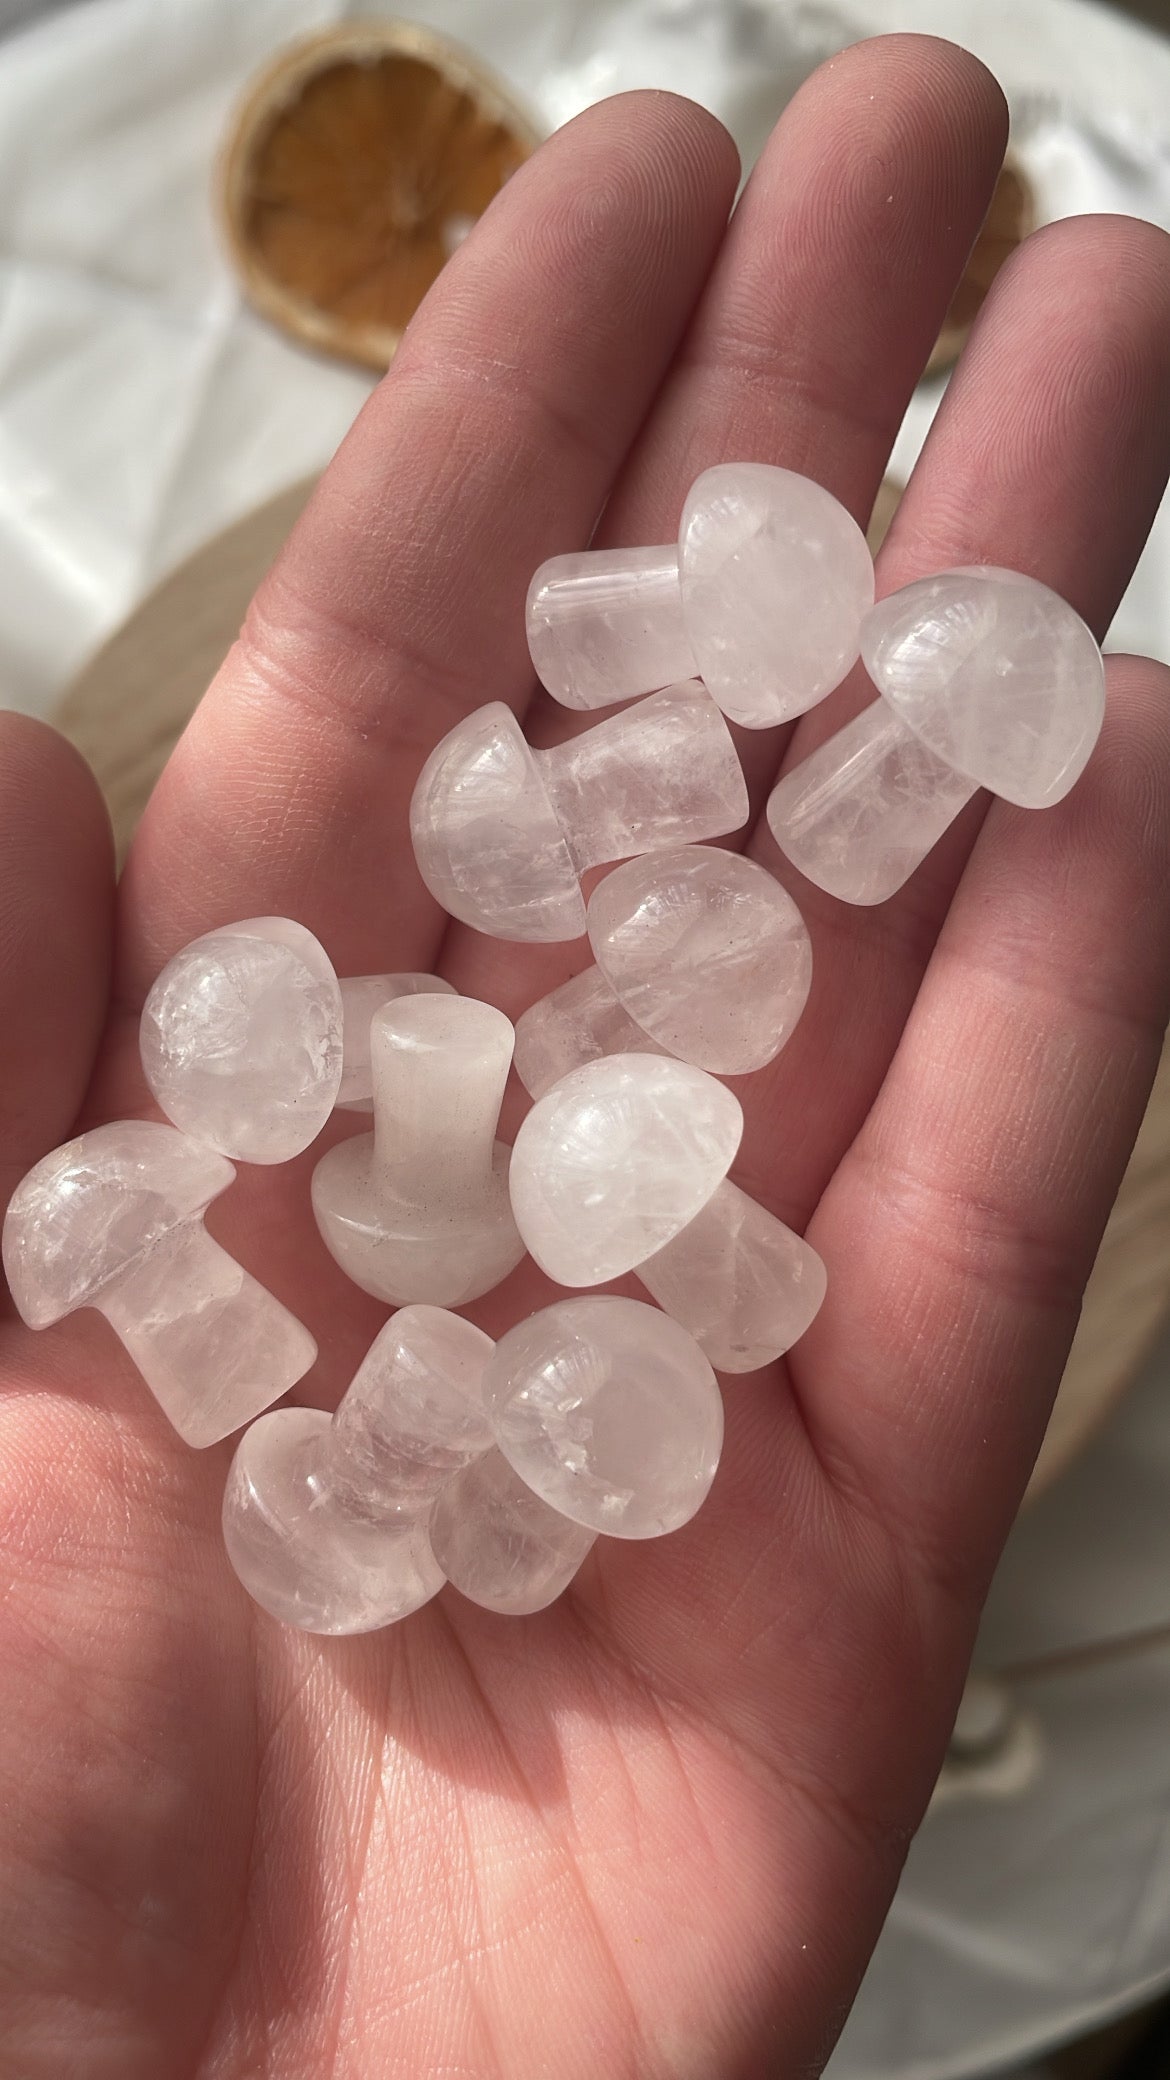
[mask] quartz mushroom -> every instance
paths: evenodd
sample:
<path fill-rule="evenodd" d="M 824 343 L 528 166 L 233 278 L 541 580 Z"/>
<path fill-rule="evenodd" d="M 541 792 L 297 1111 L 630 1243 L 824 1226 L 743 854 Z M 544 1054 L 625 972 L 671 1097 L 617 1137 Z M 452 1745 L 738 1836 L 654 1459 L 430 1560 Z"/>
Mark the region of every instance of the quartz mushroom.
<path fill-rule="evenodd" d="M 527 627 L 532 663 L 549 693 L 569 708 L 592 709 L 650 691 L 677 679 L 697 675 L 729 718 L 754 729 L 784 722 L 807 710 L 839 684 L 858 656 L 861 620 L 874 597 L 874 568 L 863 533 L 847 510 L 822 485 L 788 470 L 760 463 L 722 463 L 698 476 L 684 506 L 677 546 L 593 550 L 555 557 L 536 570 L 527 599 Z"/>
<path fill-rule="evenodd" d="M 312 1179 L 312 1205 L 323 1240 L 342 1269 L 363 1289 L 398 1306 L 417 1301 L 453 1308 L 490 1290 L 513 1269 L 525 1252 L 510 1207 L 507 1180 L 509 1149 L 494 1139 L 514 1044 L 514 1030 L 505 1015 L 487 1004 L 458 996 L 417 995 L 398 999 L 377 1011 L 371 1025 L 374 1131 L 340 1142 L 318 1161 Z"/>
<path fill-rule="evenodd" d="M 638 857 L 616 868 L 599 883 L 587 905 L 587 928 L 596 963 L 531 1006 L 517 1021 L 515 1063 L 520 1079 L 535 1098 L 571 1069 L 609 1053 L 646 1051 L 670 1054 L 719 1075 L 741 1075 L 762 1068 L 778 1054 L 794 1028 L 808 997 L 812 970 L 811 942 L 794 901 L 760 864 L 718 848 L 694 846 Z"/>
<path fill-rule="evenodd" d="M 1080 776 L 1097 740 L 1104 716 L 1104 670 L 1099 646 L 1080 616 L 1054 591 L 1021 573 L 989 566 L 958 567 L 912 583 L 875 605 L 862 626 L 862 656 L 880 697 L 781 778 L 768 802 L 767 817 L 779 847 L 808 880 L 841 900 L 866 906 L 883 902 L 901 887 L 981 786 L 1023 808 L 1044 808 L 1062 800 Z"/>
<path fill-rule="evenodd" d="M 335 1105 L 368 1106 L 371 1093 L 368 1034 L 373 1011 L 387 1000 L 419 991 L 450 992 L 450 986 L 434 976 L 389 974 L 339 980 L 322 944 L 302 925 L 288 918 L 260 917 L 220 927 L 187 944 L 161 971 L 147 997 L 140 1024 L 140 1050 L 147 1083 L 171 1123 L 228 1157 L 256 1163 L 282 1163 L 302 1152 L 319 1134 Z"/>
<path fill-rule="evenodd" d="M 232 1162 L 166 1124 L 128 1120 L 95 1128 L 49 1154 L 24 1177 L 10 1202 L 3 1229 L 3 1263 L 14 1303 L 30 1328 L 46 1328 L 81 1308 L 94 1307 L 109 1320 L 173 1426 L 190 1446 L 209 1446 L 237 1429 L 289 1390 L 316 1360 L 316 1344 L 306 1328 L 206 1232 L 202 1217 L 208 1205 L 234 1181 Z"/>
<path fill-rule="evenodd" d="M 535 1103 L 516 1136 L 509 1177 L 518 1228 L 534 1260 L 560 1285 L 579 1287 L 603 1283 L 633 1270 L 663 1308 L 686 1327 L 714 1366 L 725 1372 L 753 1371 L 790 1348 L 806 1330 L 825 1296 L 825 1269 L 813 1248 L 726 1177 L 743 1132 L 743 1113 L 735 1096 L 706 1072 L 667 1057 L 619 1053 L 590 1063 L 562 1077 Z"/>
<path fill-rule="evenodd" d="M 723 1402 L 710 1364 L 690 1334 L 668 1315 L 639 1301 L 611 1295 L 574 1295 L 523 1320 L 499 1340 L 484 1376 L 484 1395 L 500 1449 L 522 1481 L 554 1509 L 590 1531 L 631 1539 L 651 1538 L 678 1529 L 694 1515 L 708 1493 L 718 1465 L 723 1439 Z"/>
<path fill-rule="evenodd" d="M 433 1594 L 444 1579 L 428 1546 L 426 1524 L 433 1502 L 448 1483 L 494 1446 L 482 1398 L 482 1375 L 493 1350 L 492 1340 L 463 1319 L 438 1307 L 405 1306 L 381 1329 L 332 1417 L 320 1410 L 275 1409 L 252 1424 L 237 1448 L 223 1500 L 223 1534 L 231 1563 L 250 1594 L 274 1617 L 308 1631 L 334 1634 L 371 1631 L 405 1616 Z"/>
<path fill-rule="evenodd" d="M 451 915 L 494 937 L 553 942 L 577 938 L 585 929 L 585 905 L 578 878 L 591 865 L 727 834 L 744 824 L 749 810 L 745 779 L 726 723 L 707 691 L 694 680 L 665 688 L 634 709 L 610 718 L 551 750 L 534 750 L 527 744 L 510 709 L 496 702 L 469 715 L 437 745 L 424 766 L 412 798 L 411 825 L 416 861 L 427 888 Z"/>

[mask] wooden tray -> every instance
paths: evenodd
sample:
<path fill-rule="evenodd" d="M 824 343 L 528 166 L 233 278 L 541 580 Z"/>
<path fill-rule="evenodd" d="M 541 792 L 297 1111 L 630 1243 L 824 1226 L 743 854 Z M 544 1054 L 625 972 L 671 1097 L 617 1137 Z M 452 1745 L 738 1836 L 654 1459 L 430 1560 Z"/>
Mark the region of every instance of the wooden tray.
<path fill-rule="evenodd" d="M 215 538 L 159 586 L 100 651 L 68 690 L 55 719 L 90 761 L 107 795 L 122 853 L 159 770 L 240 626 L 248 600 L 310 494 L 311 482 L 296 485 Z M 1046 1486 L 1078 1452 L 1144 1361 L 1170 1311 L 1170 1055 L 1169 1049 L 1088 1290 L 1085 1311 L 1029 1493 Z M 886 498 L 883 520 L 894 499 Z"/>

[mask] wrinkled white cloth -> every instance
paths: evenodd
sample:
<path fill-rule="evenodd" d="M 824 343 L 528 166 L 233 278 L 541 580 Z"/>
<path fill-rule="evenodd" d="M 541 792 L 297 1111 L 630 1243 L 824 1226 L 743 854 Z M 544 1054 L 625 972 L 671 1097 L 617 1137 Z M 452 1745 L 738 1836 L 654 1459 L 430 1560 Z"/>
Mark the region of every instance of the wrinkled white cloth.
<path fill-rule="evenodd" d="M 305 355 L 245 309 L 218 245 L 209 202 L 211 163 L 242 81 L 279 43 L 346 14 L 392 11 L 366 0 L 91 0 L 6 41 L 0 66 L 0 702 L 44 713 L 72 672 L 159 576 L 216 531 L 327 459 L 370 386 L 360 373 Z M 862 1995 L 831 2068 L 833 2080 L 957 2080 L 1026 2057 L 1170 1980 L 1170 1743 L 1170 1647 L 1020 1686 L 1040 1736 L 1040 1770 L 1015 1796 L 946 1804 L 924 1823 Z M 860 35 L 888 28 L 933 29 L 975 49 L 1002 78 L 1012 103 L 1014 139 L 1049 218 L 1084 209 L 1128 210 L 1170 226 L 1170 43 L 1074 0 L 544 0 L 409 0 L 403 9 L 471 43 L 526 93 L 550 127 L 604 94 L 637 85 L 666 85 L 705 101 L 728 123 L 749 163 L 786 98 L 821 58 Z M 989 1667 L 1170 1617 L 1168 1349 L 1100 1446 L 1020 1523 L 996 1584 L 981 1650 Z M 1165 509 L 1111 640 L 1170 658 L 1170 514 Z M 933 384 L 915 398 L 895 452 L 894 473 L 906 477 L 941 393 Z"/>

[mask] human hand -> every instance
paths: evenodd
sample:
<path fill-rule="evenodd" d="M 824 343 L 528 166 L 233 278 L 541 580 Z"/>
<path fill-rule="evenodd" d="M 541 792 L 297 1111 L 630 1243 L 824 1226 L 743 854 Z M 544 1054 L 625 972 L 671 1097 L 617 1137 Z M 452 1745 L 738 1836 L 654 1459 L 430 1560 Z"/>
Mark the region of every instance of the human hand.
<path fill-rule="evenodd" d="M 943 1751 L 987 1583 L 1045 1425 L 1094 1251 L 1145 1103 L 1170 996 L 1170 673 L 1145 661 L 1115 659 L 1103 742 L 1073 795 L 1042 815 L 977 800 L 902 893 L 877 911 L 850 910 L 794 882 L 814 943 L 814 994 L 786 1052 L 746 1085 L 742 1183 L 815 1243 L 831 1273 L 826 1307 L 785 1366 L 726 1384 L 726 1450 L 710 1501 L 683 1532 L 643 1546 L 601 1540 L 566 1597 L 535 1619 L 497 1619 L 448 1592 L 396 1629 L 342 1642 L 288 1632 L 254 1609 L 225 1563 L 218 1514 L 229 1449 L 186 1451 L 95 1314 L 35 1337 L 0 1323 L 0 2074 L 21 2080 L 361 2076 L 685 2080 L 807 2073 L 826 2055 L 864 1967 Z M 863 519 L 993 185 L 1005 138 L 1003 100 L 982 67 L 946 43 L 896 37 L 853 48 L 821 70 L 788 108 L 727 230 L 737 171 L 729 139 L 698 107 L 652 93 L 604 103 L 561 132 L 518 174 L 444 274 L 322 484 L 153 796 L 114 905 L 108 840 L 91 781 L 57 738 L 18 717 L 0 717 L 0 1157 L 7 1186 L 77 1124 L 141 1112 L 137 1008 L 163 960 L 212 924 L 266 912 L 296 915 L 321 936 L 341 973 L 433 967 L 514 1014 L 580 963 L 580 949 L 504 946 L 443 923 L 412 866 L 406 808 L 424 754 L 467 708 L 506 698 L 541 742 L 573 723 L 531 696 L 522 601 L 537 562 L 586 541 L 601 507 L 605 541 L 666 540 L 695 473 L 722 458 L 776 461 L 818 477 Z M 991 294 L 881 556 L 882 591 L 944 565 L 988 560 L 1034 572 L 1104 631 L 1141 547 L 1170 458 L 1170 242 L 1150 226 L 1104 217 L 1061 224 L 1028 242 Z M 317 1335 L 324 1355 L 304 1398 L 335 1401 L 383 1315 L 326 1257 L 308 1211 L 313 1151 L 285 1170 L 243 1172 L 210 1224 Z M 864 698 L 856 683 L 789 731 L 740 737 L 757 813 L 781 761 L 800 758 Z M 545 1297 L 529 1265 L 476 1312 L 494 1330 Z M 791 881 L 760 819 L 750 849 Z"/>

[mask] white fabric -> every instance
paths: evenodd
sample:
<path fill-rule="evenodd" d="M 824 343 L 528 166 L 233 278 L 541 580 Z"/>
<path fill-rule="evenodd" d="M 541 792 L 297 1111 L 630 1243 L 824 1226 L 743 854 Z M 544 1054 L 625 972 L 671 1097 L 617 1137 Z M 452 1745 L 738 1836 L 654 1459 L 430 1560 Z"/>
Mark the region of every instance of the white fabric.
<path fill-rule="evenodd" d="M 0 702 L 44 712 L 70 674 L 156 578 L 218 529 L 327 459 L 369 387 L 362 374 L 303 354 L 245 310 L 218 247 L 209 205 L 210 167 L 242 79 L 280 42 L 345 14 L 392 10 L 337 0 L 93 0 L 12 37 L 0 62 Z M 925 1822 L 856 2012 L 832 2065 L 833 2080 L 951 2080 L 1028 2056 L 1170 1978 L 1169 1647 L 1030 1684 L 1021 1694 L 1038 1736 L 1039 1768 L 1016 1795 L 944 1805 Z M 705 101 L 728 122 L 749 161 L 789 93 L 820 58 L 861 34 L 888 28 L 934 29 L 974 48 L 1002 77 L 1012 103 L 1015 139 L 1049 217 L 1087 208 L 1135 211 L 1170 227 L 1170 43 L 1075 0 L 620 0 L 411 0 L 409 11 L 479 48 L 554 124 L 605 93 L 640 84 L 668 85 Z M 1165 1414 L 1166 1351 L 1097 1452 L 1022 1521 L 996 1584 L 981 1656 L 988 1667 L 1161 1620 L 1170 1607 L 1170 1425 Z M 1170 657 L 1170 513 L 1166 512 L 1114 628 L 1113 642 Z M 937 384 L 918 393 L 896 447 L 895 473 L 907 474 L 941 392 Z"/>

